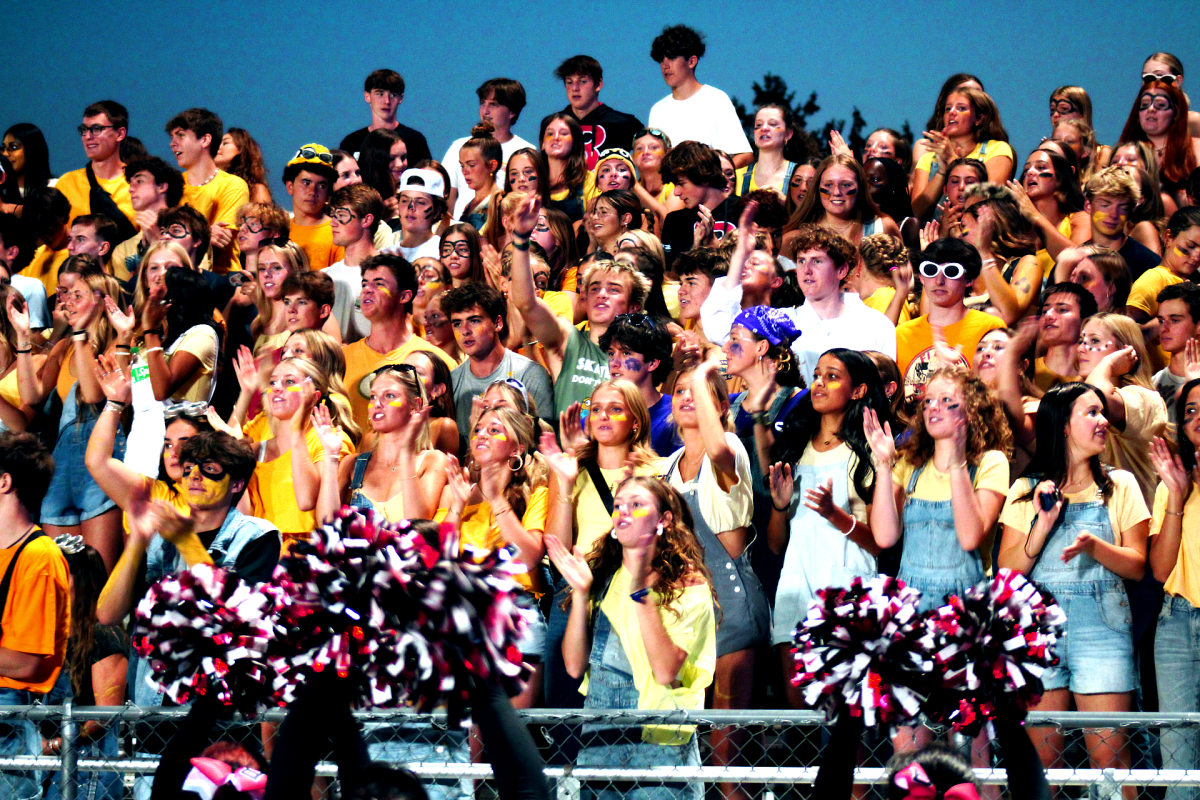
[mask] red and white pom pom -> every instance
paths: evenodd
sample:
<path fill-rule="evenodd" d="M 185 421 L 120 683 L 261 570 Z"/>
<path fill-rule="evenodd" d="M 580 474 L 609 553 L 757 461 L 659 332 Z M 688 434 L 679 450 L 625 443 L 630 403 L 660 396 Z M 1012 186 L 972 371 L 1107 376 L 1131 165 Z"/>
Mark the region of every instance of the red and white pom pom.
<path fill-rule="evenodd" d="M 823 709 L 830 720 L 844 709 L 854 716 L 862 716 L 865 725 L 901 723 L 912 719 L 918 712 L 929 682 L 930 657 L 922 643 L 922 619 L 918 612 L 921 593 L 892 577 L 878 576 L 866 582 L 855 577 L 850 588 L 832 587 L 818 591 L 818 598 L 810 604 L 808 614 L 795 631 L 795 654 L 797 669 L 792 683 L 803 690 L 804 701 L 809 707 Z"/>
<path fill-rule="evenodd" d="M 1014 570 L 1000 569 L 994 578 L 968 590 L 963 597 L 951 596 L 947 604 L 931 612 L 926 619 L 925 644 L 931 649 L 941 680 L 923 708 L 932 719 L 951 725 L 956 730 L 972 736 L 997 715 L 997 705 L 1014 707 L 1023 715 L 1043 694 L 1042 677 L 1045 670 L 1057 664 L 1057 642 L 1065 622 L 1065 615 L 1052 596 Z"/>
<path fill-rule="evenodd" d="M 154 584 L 135 610 L 134 648 L 149 661 L 153 673 L 148 679 L 153 687 L 166 693 L 174 702 L 184 704 L 196 695 L 215 695 L 222 703 L 251 714 L 264 699 L 274 678 L 266 656 L 275 638 L 274 618 L 279 604 L 286 601 L 277 590 L 262 585 L 250 586 L 224 570 L 203 564 L 164 578 Z"/>

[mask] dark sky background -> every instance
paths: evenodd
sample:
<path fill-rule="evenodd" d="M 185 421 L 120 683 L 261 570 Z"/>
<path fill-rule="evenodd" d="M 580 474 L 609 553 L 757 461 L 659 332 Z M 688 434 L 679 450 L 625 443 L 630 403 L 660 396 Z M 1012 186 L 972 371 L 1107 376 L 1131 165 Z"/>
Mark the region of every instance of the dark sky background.
<path fill-rule="evenodd" d="M 532 142 L 541 117 L 566 105 L 563 88 L 551 73 L 562 59 L 583 52 L 598 58 L 606 70 L 602 101 L 645 120 L 651 105 L 668 91 L 648 53 L 652 40 L 665 24 L 688 23 L 706 33 L 708 49 L 697 76 L 749 104 L 752 84 L 768 72 L 780 73 L 801 99 L 815 89 L 821 108 L 811 127 L 860 109 L 870 128 L 910 123 L 919 134 L 945 77 L 960 70 L 978 74 L 997 103 L 1020 163 L 1049 130 L 1048 99 L 1056 85 L 1082 84 L 1092 96 L 1099 141 L 1114 144 L 1137 95 L 1143 59 L 1157 49 L 1177 54 L 1192 75 L 1183 84 L 1200 98 L 1200 16 L 1194 3 L 1147 2 L 999 3 L 798 2 L 576 3 L 553 2 L 357 3 L 216 2 L 206 3 L 122 2 L 82 4 L 51 0 L 4 15 L 9 49 L 0 95 L 0 127 L 28 120 L 46 133 L 56 174 L 80 167 L 85 162 L 75 127 L 89 101 L 113 98 L 130 108 L 131 131 L 154 153 L 172 161 L 163 126 L 173 114 L 192 105 L 211 108 L 230 126 L 247 128 L 263 147 L 276 199 L 290 206 L 278 176 L 298 146 L 315 140 L 334 148 L 343 135 L 369 122 L 361 83 L 370 70 L 385 66 L 403 73 L 408 88 L 398 119 L 426 134 L 436 159 L 478 119 L 474 89 L 485 79 L 506 75 L 524 83 L 529 102 L 514 131 Z"/>

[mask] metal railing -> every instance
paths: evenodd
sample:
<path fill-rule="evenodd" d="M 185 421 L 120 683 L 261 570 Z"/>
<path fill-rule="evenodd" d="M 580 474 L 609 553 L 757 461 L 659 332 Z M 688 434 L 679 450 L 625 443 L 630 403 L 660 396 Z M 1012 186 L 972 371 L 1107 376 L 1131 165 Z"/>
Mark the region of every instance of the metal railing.
<path fill-rule="evenodd" d="M 790 786 L 811 784 L 817 775 L 824 717 L 812 712 L 767 710 L 646 712 L 537 709 L 519 712 L 539 738 L 547 759 L 546 776 L 559 784 L 560 796 L 576 797 L 579 785 L 619 782 L 730 784 L 744 784 L 750 794 L 782 791 Z M 120 773 L 123 783 L 135 776 L 152 774 L 159 764 L 157 755 L 186 708 L 77 707 L 68 702 L 62 706 L 0 706 L 0 720 L 56 724 L 61 730 L 63 749 L 58 755 L 0 756 L 0 771 L 29 770 L 59 773 L 61 797 L 76 800 L 78 785 L 93 773 Z M 1200 713 L 1098 713 L 1030 714 L 1026 725 L 1055 727 L 1067 735 L 1061 764 L 1046 771 L 1051 785 L 1099 788 L 1103 797 L 1126 785 L 1138 786 L 1144 797 L 1160 797 L 1160 791 L 1149 787 L 1200 787 L 1200 769 L 1163 769 L 1159 757 L 1159 734 L 1164 731 L 1194 730 L 1200 738 Z M 420 757 L 406 761 L 410 770 L 445 790 L 434 797 L 466 797 L 471 781 L 486 781 L 492 774 L 487 763 L 470 763 L 466 733 L 447 729 L 445 714 L 418 714 L 400 711 L 362 711 L 355 716 L 368 727 L 368 743 L 394 731 L 422 731 Z M 573 764 L 581 727 L 588 723 L 631 728 L 645 724 L 697 726 L 702 764 L 688 767 L 584 767 Z M 1130 735 L 1131 769 L 1092 769 L 1078 733 L 1123 728 Z M 80 753 L 74 744 L 82 723 L 91 719 L 118 728 L 121 746 L 116 756 L 100 757 Z M 879 784 L 886 780 L 885 763 L 892 750 L 886 736 L 863 736 L 866 755 L 856 773 L 856 783 Z M 261 749 L 264 723 L 282 723 L 287 711 L 279 708 L 255 717 L 223 722 L 220 737 L 249 742 Z M 715 764 L 707 740 L 712 729 L 740 732 L 743 740 L 737 754 L 725 764 Z M 1005 785 L 1006 771 L 989 763 L 975 766 L 981 784 Z M 317 775 L 335 776 L 336 764 L 321 762 Z"/>

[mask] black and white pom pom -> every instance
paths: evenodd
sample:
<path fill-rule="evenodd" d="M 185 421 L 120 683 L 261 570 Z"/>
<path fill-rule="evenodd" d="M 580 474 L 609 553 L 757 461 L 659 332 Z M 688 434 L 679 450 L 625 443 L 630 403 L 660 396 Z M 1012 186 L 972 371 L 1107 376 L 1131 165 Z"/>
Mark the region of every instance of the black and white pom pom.
<path fill-rule="evenodd" d="M 932 692 L 923 710 L 933 719 L 953 726 L 955 730 L 972 736 L 996 716 L 998 706 L 1014 707 L 1023 715 L 1043 694 L 1042 677 L 1046 669 L 1057 664 L 1056 647 L 1066 616 L 1051 595 L 1015 571 L 1000 568 L 995 577 L 967 591 L 963 597 L 951 596 L 947 604 L 926 616 L 925 644 L 934 652 L 934 660 L 941 678 L 940 685 Z"/>
<path fill-rule="evenodd" d="M 274 617 L 280 602 L 287 602 L 274 588 L 264 585 L 247 585 L 231 574 L 210 565 L 197 565 L 186 571 L 165 577 L 153 585 L 136 609 L 133 643 L 138 653 L 148 659 L 153 672 L 148 681 L 178 704 L 186 703 L 196 695 L 212 695 L 249 715 L 263 702 L 274 679 L 266 655 L 275 637 Z"/>
<path fill-rule="evenodd" d="M 923 625 L 918 610 L 920 592 L 891 577 L 878 576 L 866 582 L 855 577 L 850 588 L 832 587 L 820 590 L 794 635 L 797 669 L 792 683 L 801 688 L 807 706 L 824 710 L 829 720 L 844 709 L 854 716 L 862 716 L 865 725 L 894 724 L 911 720 L 918 712 L 929 685 L 930 655 L 922 644 Z"/>

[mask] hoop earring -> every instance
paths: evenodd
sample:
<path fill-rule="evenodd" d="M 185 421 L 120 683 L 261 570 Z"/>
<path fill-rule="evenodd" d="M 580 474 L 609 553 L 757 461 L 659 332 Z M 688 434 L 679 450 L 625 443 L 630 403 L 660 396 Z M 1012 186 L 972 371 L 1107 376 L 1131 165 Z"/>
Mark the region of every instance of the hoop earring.
<path fill-rule="evenodd" d="M 516 454 L 511 458 L 516 460 L 516 465 L 513 466 L 510 459 L 510 470 L 515 473 L 520 471 L 525 465 L 525 460 L 524 456 L 520 454 Z"/>
<path fill-rule="evenodd" d="M 614 526 L 610 531 L 609 535 L 612 539 L 616 539 L 618 537 L 617 536 L 615 528 Z"/>
<path fill-rule="evenodd" d="M 662 522 L 657 524 L 656 532 L 657 536 L 661 537 L 664 533 L 664 526 Z"/>

